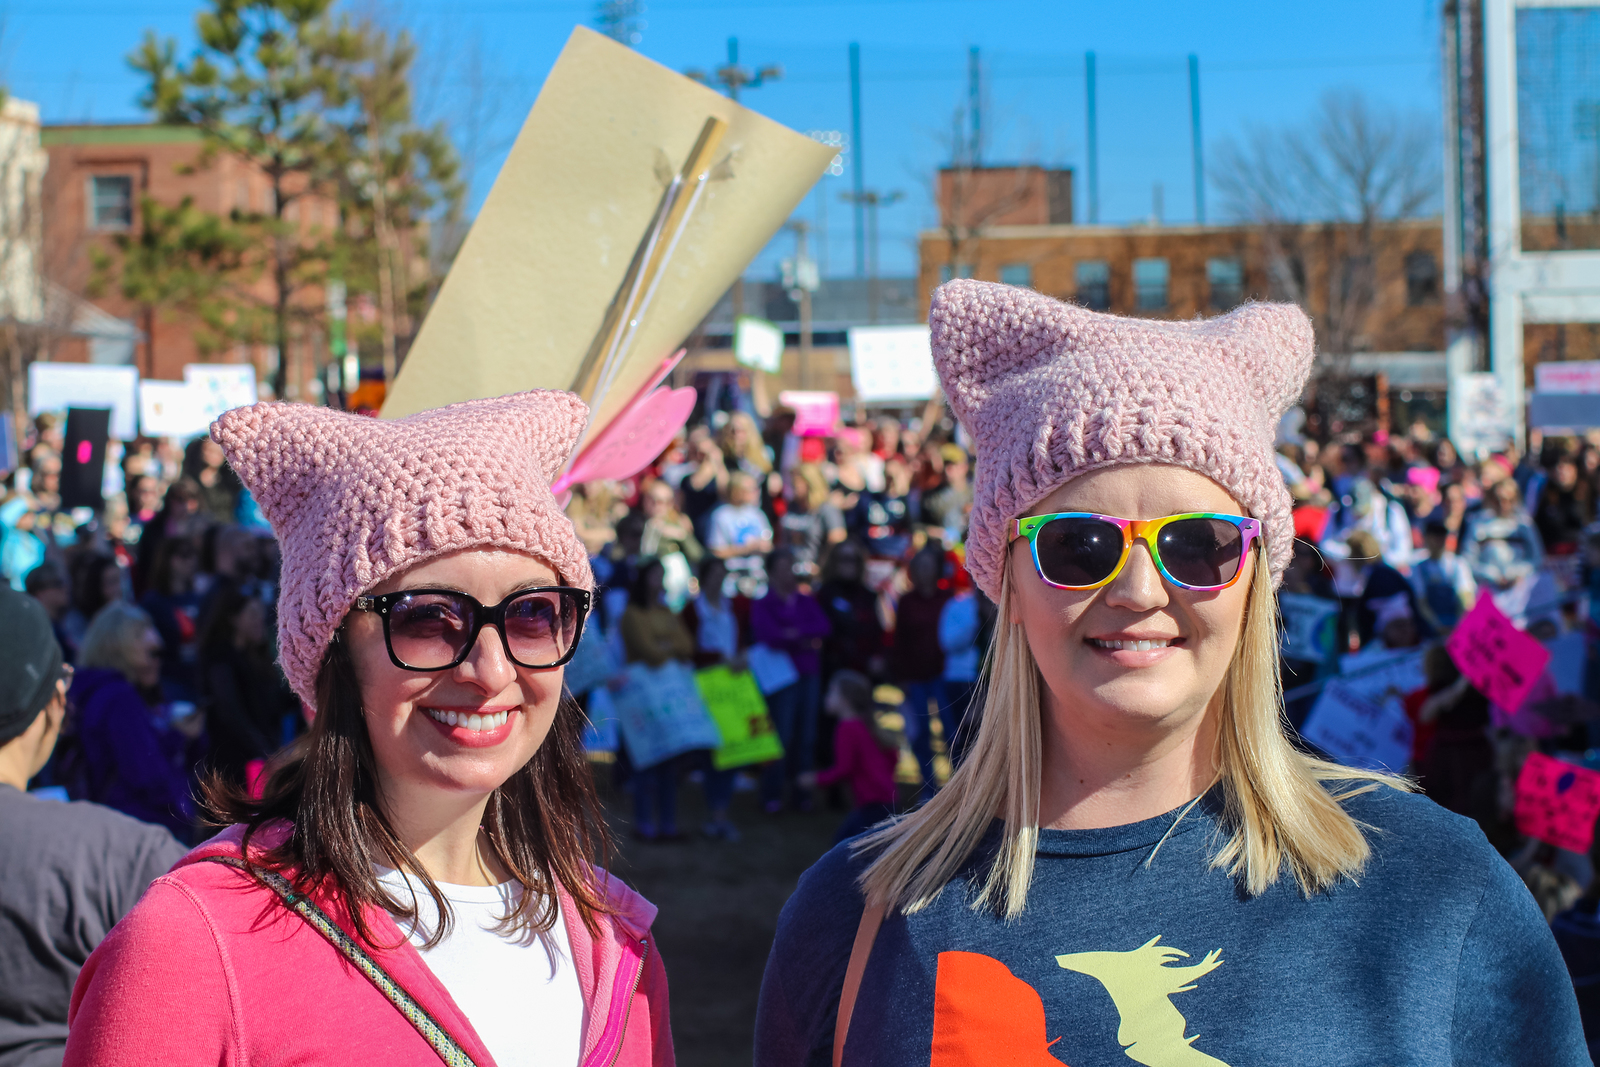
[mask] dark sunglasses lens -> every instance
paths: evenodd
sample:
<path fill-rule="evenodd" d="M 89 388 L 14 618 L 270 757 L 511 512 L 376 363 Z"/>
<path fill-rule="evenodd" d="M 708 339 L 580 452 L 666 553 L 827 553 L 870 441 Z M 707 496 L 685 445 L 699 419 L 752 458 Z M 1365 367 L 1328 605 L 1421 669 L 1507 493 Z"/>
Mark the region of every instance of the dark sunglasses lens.
<path fill-rule="evenodd" d="M 471 603 L 460 597 L 437 593 L 422 593 L 404 596 L 392 605 L 388 618 L 388 629 L 391 652 L 403 663 L 417 669 L 442 669 L 455 663 L 475 628 L 474 608 Z"/>
<path fill-rule="evenodd" d="M 1123 554 L 1123 533 L 1117 525 L 1099 519 L 1070 517 L 1051 520 L 1040 529 L 1035 543 L 1040 572 L 1047 581 L 1060 586 L 1085 587 L 1097 584 L 1112 574 Z"/>
<path fill-rule="evenodd" d="M 1157 538 L 1160 559 L 1168 575 L 1178 584 L 1199 588 L 1210 588 L 1226 585 L 1238 574 L 1242 560 L 1244 538 L 1239 526 L 1221 519 L 1209 518 L 1193 518 L 1172 522 L 1163 528 Z"/>
<path fill-rule="evenodd" d="M 525 595 L 510 603 L 506 608 L 505 633 L 512 660 L 526 667 L 549 667 L 561 661 L 572 647 L 577 637 L 580 615 L 577 599 L 572 594 L 556 591 L 542 591 Z"/>

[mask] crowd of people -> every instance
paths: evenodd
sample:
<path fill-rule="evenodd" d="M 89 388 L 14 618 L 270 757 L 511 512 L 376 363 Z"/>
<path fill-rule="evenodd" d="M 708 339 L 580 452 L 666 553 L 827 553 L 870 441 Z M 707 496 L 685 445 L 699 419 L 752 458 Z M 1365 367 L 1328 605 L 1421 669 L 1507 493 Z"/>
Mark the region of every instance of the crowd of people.
<path fill-rule="evenodd" d="M 215 442 L 201 437 L 182 447 L 168 439 L 142 439 L 118 446 L 110 483 L 124 487 L 107 495 L 103 510 L 75 513 L 62 507 L 60 484 L 62 436 L 59 420 L 44 414 L 35 420 L 20 469 L 7 475 L 0 538 L 5 581 L 43 606 L 68 663 L 76 669 L 68 699 L 74 711 L 53 757 L 35 783 L 66 798 L 91 800 L 171 830 L 181 841 L 194 842 L 203 835 L 195 800 L 200 781 L 213 773 L 240 783 L 303 728 L 303 718 L 275 663 L 275 606 L 278 578 L 278 545 Z"/>

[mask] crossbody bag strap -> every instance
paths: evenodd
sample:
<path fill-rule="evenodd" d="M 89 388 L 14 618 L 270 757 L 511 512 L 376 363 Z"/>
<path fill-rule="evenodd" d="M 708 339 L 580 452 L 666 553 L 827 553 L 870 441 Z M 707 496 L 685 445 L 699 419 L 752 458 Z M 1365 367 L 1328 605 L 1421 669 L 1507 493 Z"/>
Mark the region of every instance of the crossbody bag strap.
<path fill-rule="evenodd" d="M 853 1012 L 866 966 L 887 908 L 880 905 L 865 908 L 858 927 L 845 974 L 838 1007 L 832 1057 L 833 1067 L 841 1067 L 844 1050 Z"/>
<path fill-rule="evenodd" d="M 437 1021 L 375 960 L 306 895 L 296 891 L 290 882 L 276 872 L 250 865 L 237 857 L 225 856 L 208 856 L 203 861 L 220 863 L 243 871 L 276 893 L 285 905 L 325 938 L 378 989 L 430 1045 L 448 1067 L 477 1067 L 475 1062 Z"/>

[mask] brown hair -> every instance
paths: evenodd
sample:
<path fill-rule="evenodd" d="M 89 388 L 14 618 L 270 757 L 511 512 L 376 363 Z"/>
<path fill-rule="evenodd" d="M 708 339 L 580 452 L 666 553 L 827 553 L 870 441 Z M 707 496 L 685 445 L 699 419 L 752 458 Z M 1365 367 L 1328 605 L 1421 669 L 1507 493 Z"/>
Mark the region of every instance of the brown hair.
<path fill-rule="evenodd" d="M 422 884 L 436 905 L 441 920 L 424 947 L 432 947 L 445 937 L 453 920 L 449 902 L 389 823 L 377 801 L 376 760 L 369 739 L 353 664 L 341 634 L 336 636 L 325 655 L 317 682 L 318 711 L 307 733 L 273 761 L 259 799 L 215 774 L 201 786 L 210 818 L 220 824 L 244 823 L 242 850 L 252 862 L 288 877 L 299 891 L 330 890 L 349 913 L 359 937 L 370 944 L 374 939 L 362 913 L 365 905 L 377 906 L 414 923 L 417 906 L 393 899 L 377 882 L 375 863 L 403 871 Z M 498 860 L 527 890 L 503 921 L 505 932 L 549 930 L 557 920 L 556 884 L 570 893 L 582 922 L 591 933 L 598 933 L 596 916 L 610 911 L 593 865 L 609 858 L 610 842 L 582 743 L 584 714 L 565 690 L 550 730 L 534 757 L 493 792 L 484 815 L 484 830 Z M 249 857 L 249 838 L 274 819 L 292 822 L 292 834 L 280 845 Z"/>

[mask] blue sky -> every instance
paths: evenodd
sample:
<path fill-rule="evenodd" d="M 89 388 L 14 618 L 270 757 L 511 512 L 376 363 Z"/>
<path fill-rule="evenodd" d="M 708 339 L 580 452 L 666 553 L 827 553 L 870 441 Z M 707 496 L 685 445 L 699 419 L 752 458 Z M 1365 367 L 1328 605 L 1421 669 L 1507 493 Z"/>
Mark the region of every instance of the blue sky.
<path fill-rule="evenodd" d="M 1167 0 L 772 0 L 647 0 L 641 52 L 676 70 L 722 64 L 728 36 L 737 36 L 744 65 L 782 64 L 784 79 L 746 93 L 746 104 L 796 129 L 849 129 L 848 44 L 860 42 L 863 68 L 863 157 L 867 187 L 905 196 L 882 214 L 880 258 L 885 275 L 913 270 L 916 232 L 934 222 L 929 177 L 946 156 L 953 112 L 966 100 L 968 48 L 978 46 L 983 65 L 987 159 L 1069 166 L 1078 170 L 1078 218 L 1083 218 L 1085 135 L 1084 52 L 1097 53 L 1101 220 L 1122 223 L 1151 216 L 1154 185 L 1161 184 L 1165 221 L 1186 222 L 1194 217 L 1187 54 L 1200 58 L 1203 140 L 1208 147 L 1253 125 L 1279 126 L 1303 121 L 1324 91 L 1354 87 L 1383 104 L 1437 118 L 1440 104 L 1438 0 L 1352 0 L 1316 5 L 1285 0 L 1222 3 Z M 475 203 L 485 194 L 514 135 L 573 25 L 591 22 L 596 5 L 584 0 L 377 0 L 343 4 L 354 13 L 373 12 L 412 29 L 423 46 L 422 96 L 426 109 L 467 135 L 476 130 Z M 188 0 L 17 0 L 1 4 L 0 75 L 15 95 L 39 102 L 46 122 L 137 120 L 139 81 L 123 61 L 147 29 L 191 47 L 196 3 Z M 849 207 L 837 197 L 850 186 L 850 174 L 825 180 L 798 210 L 814 221 L 825 217 L 828 274 L 849 275 L 854 263 Z M 768 277 L 793 240 L 782 236 L 751 266 L 752 277 Z"/>

